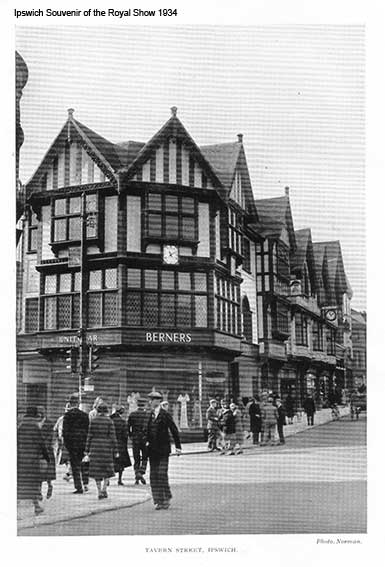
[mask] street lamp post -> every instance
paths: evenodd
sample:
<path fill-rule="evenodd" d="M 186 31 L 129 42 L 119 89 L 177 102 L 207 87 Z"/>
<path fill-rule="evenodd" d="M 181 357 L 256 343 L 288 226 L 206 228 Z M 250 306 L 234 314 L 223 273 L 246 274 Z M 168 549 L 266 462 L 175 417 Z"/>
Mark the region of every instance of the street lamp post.
<path fill-rule="evenodd" d="M 87 220 L 86 199 L 86 193 L 83 191 L 81 198 L 81 234 L 80 257 L 80 290 L 79 313 L 79 329 L 78 333 L 79 341 L 79 373 L 78 380 L 79 404 L 82 404 L 82 390 L 84 382 L 84 371 L 86 356 L 85 350 L 86 326 L 86 311 L 85 307 L 86 287 L 85 267 L 86 261 Z"/>

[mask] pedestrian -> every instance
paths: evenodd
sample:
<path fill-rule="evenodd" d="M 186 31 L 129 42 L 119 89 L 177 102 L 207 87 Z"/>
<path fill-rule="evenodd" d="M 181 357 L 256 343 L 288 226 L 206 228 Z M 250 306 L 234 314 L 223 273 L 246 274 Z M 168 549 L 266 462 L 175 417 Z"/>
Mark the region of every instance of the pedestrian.
<path fill-rule="evenodd" d="M 314 415 L 316 411 L 315 403 L 311 395 L 309 394 L 308 394 L 304 401 L 303 406 L 305 412 L 307 416 L 307 423 L 310 427 L 314 425 Z"/>
<path fill-rule="evenodd" d="M 208 409 L 206 411 L 207 426 L 208 436 L 208 451 L 220 450 L 217 445 L 219 434 L 220 433 L 219 426 L 219 420 L 217 400 L 211 398 Z"/>
<path fill-rule="evenodd" d="M 128 453 L 128 429 L 127 424 L 123 417 L 125 409 L 124 406 L 117 406 L 116 410 L 111 414 L 111 418 L 115 427 L 115 431 L 117 443 L 117 451 L 120 455 L 114 459 L 114 469 L 118 474 L 118 485 L 124 485 L 122 478 L 123 472 L 126 467 L 132 466 L 130 457 Z"/>
<path fill-rule="evenodd" d="M 174 439 L 177 455 L 181 454 L 181 445 L 178 430 L 170 414 L 159 406 L 163 397 L 160 393 L 153 391 L 149 395 L 152 410 L 148 422 L 147 428 L 146 443 L 148 451 L 150 466 L 150 482 L 153 499 L 156 511 L 169 508 L 172 496 L 169 484 L 168 473 L 169 456 L 171 452 L 170 433 Z"/>
<path fill-rule="evenodd" d="M 55 459 L 56 465 L 65 465 L 66 469 L 63 479 L 69 482 L 72 477 L 71 467 L 70 465 L 69 454 L 64 444 L 63 435 L 63 425 L 64 415 L 63 413 L 57 420 L 54 426 L 55 442 Z M 69 407 L 71 406 L 67 403 L 64 409 L 64 413 L 68 412 Z"/>
<path fill-rule="evenodd" d="M 98 499 L 100 500 L 108 497 L 107 490 L 110 478 L 115 476 L 114 467 L 114 458 L 118 458 L 119 456 L 114 424 L 112 420 L 108 415 L 108 407 L 103 401 L 97 405 L 97 415 L 90 421 L 86 443 L 85 452 L 85 460 L 89 462 L 89 476 L 95 480 L 98 492 Z"/>
<path fill-rule="evenodd" d="M 285 409 L 282 404 L 282 400 L 278 397 L 276 400 L 277 413 L 278 411 L 277 426 L 280 444 L 285 444 L 285 440 L 284 435 L 283 428 L 286 424 L 286 416 Z"/>
<path fill-rule="evenodd" d="M 243 453 L 243 446 L 244 434 L 243 419 L 242 412 L 238 405 L 234 403 L 230 403 L 230 410 L 232 411 L 234 418 L 234 428 L 235 430 L 234 435 L 235 447 L 234 445 L 235 454 L 239 454 Z"/>
<path fill-rule="evenodd" d="M 148 457 L 146 444 L 147 438 L 147 429 L 149 417 L 149 413 L 145 408 L 146 400 L 142 398 L 138 398 L 137 401 L 138 406 L 136 410 L 129 414 L 127 422 L 129 436 L 132 441 L 132 446 L 134 462 L 135 484 L 138 485 L 139 483 L 146 484 L 144 476 L 146 472 Z"/>
<path fill-rule="evenodd" d="M 262 444 L 266 444 L 267 442 L 270 444 L 275 444 L 275 434 L 277 425 L 278 417 L 278 413 L 277 409 L 273 404 L 273 397 L 269 396 L 266 403 L 262 409 L 262 417 L 264 432 L 264 439 Z"/>
<path fill-rule="evenodd" d="M 40 514 L 45 510 L 39 505 L 41 480 L 40 467 L 40 462 L 43 458 L 48 464 L 49 460 L 49 456 L 38 421 L 38 411 L 36 406 L 32 406 L 27 408 L 26 412 L 17 430 L 17 496 L 18 500 L 28 500 L 32 501 L 36 515 Z"/>
<path fill-rule="evenodd" d="M 261 418 L 261 408 L 259 402 L 259 397 L 255 395 L 252 400 L 248 407 L 248 409 L 250 420 L 250 430 L 252 434 L 253 440 L 253 444 L 257 445 L 259 443 L 259 439 L 261 430 L 262 419 Z"/>
<path fill-rule="evenodd" d="M 90 421 L 95 417 L 97 416 L 97 408 L 100 403 L 104 403 L 104 401 L 101 396 L 98 396 L 94 401 L 93 405 L 93 409 L 89 412 L 88 416 Z"/>
<path fill-rule="evenodd" d="M 285 406 L 286 414 L 288 421 L 289 424 L 293 424 L 293 420 L 295 412 L 295 401 L 290 392 L 289 393 L 286 398 L 285 402 Z"/>
<path fill-rule="evenodd" d="M 220 418 L 220 424 L 223 434 L 223 446 L 221 451 L 221 455 L 234 455 L 235 435 L 235 419 L 227 400 L 222 400 L 222 408 Z"/>
<path fill-rule="evenodd" d="M 53 492 L 53 488 L 52 481 L 56 479 L 56 467 L 54 449 L 54 423 L 47 419 L 45 409 L 42 405 L 38 407 L 39 425 L 49 457 L 49 462 L 43 461 L 40 465 L 41 480 L 40 489 L 40 494 L 42 499 L 42 483 L 47 482 L 47 489 L 46 498 L 50 499 Z"/>
<path fill-rule="evenodd" d="M 88 415 L 79 409 L 79 397 L 77 393 L 70 395 L 69 404 L 69 410 L 64 414 L 63 423 L 63 436 L 64 444 L 69 454 L 74 485 L 75 489 L 74 494 L 81 494 L 88 491 L 89 473 L 89 464 L 83 461 L 88 431 L 89 421 Z"/>

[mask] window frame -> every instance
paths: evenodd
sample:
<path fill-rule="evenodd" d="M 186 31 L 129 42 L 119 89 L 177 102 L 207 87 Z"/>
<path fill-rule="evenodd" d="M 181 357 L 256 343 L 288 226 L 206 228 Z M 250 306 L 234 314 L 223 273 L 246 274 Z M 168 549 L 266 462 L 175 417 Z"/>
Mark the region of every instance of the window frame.
<path fill-rule="evenodd" d="M 145 196 L 145 205 L 144 212 L 145 216 L 144 231 L 144 237 L 147 241 L 166 242 L 197 245 L 199 237 L 198 214 L 198 198 L 194 195 L 182 195 L 173 193 L 148 190 Z M 151 217 L 157 217 L 159 222 L 155 225 L 160 229 L 157 231 L 153 231 L 150 225 L 150 221 Z M 176 209 L 168 209 L 166 200 L 171 198 L 175 198 L 176 202 Z M 185 227 L 184 220 L 192 220 L 192 233 L 185 232 Z M 156 207 L 150 203 L 150 199 L 156 195 L 160 197 L 160 206 Z M 192 211 L 186 210 L 186 204 L 187 200 L 192 201 Z M 170 234 L 170 226 L 171 220 L 174 221 L 175 232 Z"/>
<path fill-rule="evenodd" d="M 81 217 L 82 199 L 82 194 L 76 194 L 57 196 L 53 197 L 51 203 L 51 245 L 56 246 L 61 246 L 75 242 L 80 242 L 82 237 L 82 221 Z M 102 216 L 101 213 L 101 206 L 99 193 L 94 191 L 95 192 L 86 193 L 86 213 L 95 217 L 95 234 L 89 234 L 89 226 L 86 227 L 86 241 L 97 240 L 100 238 L 101 231 L 100 220 Z M 65 239 L 56 240 L 55 235 L 55 229 L 57 221 L 65 221 Z M 79 223 L 80 229 L 78 237 L 74 238 L 70 237 L 70 225 L 72 219 L 79 219 Z M 56 214 L 55 209 L 56 202 L 60 200 L 65 200 L 65 212 Z M 80 202 L 79 211 L 71 212 L 71 199 L 79 199 Z M 88 197 L 95 197 L 96 206 L 96 210 L 88 209 Z"/>

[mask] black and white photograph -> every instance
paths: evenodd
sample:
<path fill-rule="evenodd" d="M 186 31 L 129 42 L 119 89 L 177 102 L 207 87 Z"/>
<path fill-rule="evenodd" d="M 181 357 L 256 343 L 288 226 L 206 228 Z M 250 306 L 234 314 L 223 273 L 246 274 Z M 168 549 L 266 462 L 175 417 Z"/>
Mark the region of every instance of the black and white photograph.
<path fill-rule="evenodd" d="M 85 6 L 82 2 L 76 7 L 51 5 L 62 13 L 48 14 L 45 6 L 14 7 L 15 181 L 12 247 L 16 231 L 15 305 L 14 468 L 17 540 L 77 536 L 140 536 L 148 562 L 180 553 L 178 536 L 205 536 L 204 543 L 187 550 L 190 560 L 237 560 L 237 536 L 313 536 L 314 551 L 336 544 L 361 547 L 368 530 L 367 439 L 368 394 L 367 331 L 366 22 L 260 23 L 256 19 L 186 25 L 181 6 L 133 8 Z"/>

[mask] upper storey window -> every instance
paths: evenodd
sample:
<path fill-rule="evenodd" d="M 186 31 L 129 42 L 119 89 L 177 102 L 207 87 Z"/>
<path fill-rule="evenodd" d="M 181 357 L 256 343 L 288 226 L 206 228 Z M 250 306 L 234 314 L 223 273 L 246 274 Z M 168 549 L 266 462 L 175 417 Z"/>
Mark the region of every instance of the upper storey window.
<path fill-rule="evenodd" d="M 229 236 L 229 248 L 233 251 L 242 256 L 242 216 L 230 208 L 229 209 L 228 214 Z"/>
<path fill-rule="evenodd" d="M 55 199 L 53 204 L 52 231 L 52 242 L 56 243 L 70 241 L 79 241 L 81 238 L 81 196 L 75 196 L 73 197 L 66 197 Z M 87 228 L 86 230 L 87 238 L 96 238 L 98 226 L 98 200 L 96 194 L 90 194 L 86 196 L 86 210 L 89 215 L 87 221 Z"/>
<path fill-rule="evenodd" d="M 28 252 L 36 252 L 37 248 L 38 223 L 37 219 L 36 214 L 30 211 L 28 217 L 28 233 L 27 248 Z"/>
<path fill-rule="evenodd" d="M 147 196 L 147 205 L 146 212 L 147 216 L 146 231 L 146 236 L 152 238 L 159 238 L 169 240 L 173 240 L 196 241 L 198 233 L 198 224 L 197 205 L 195 199 L 191 197 L 156 193 L 149 192 Z"/>

